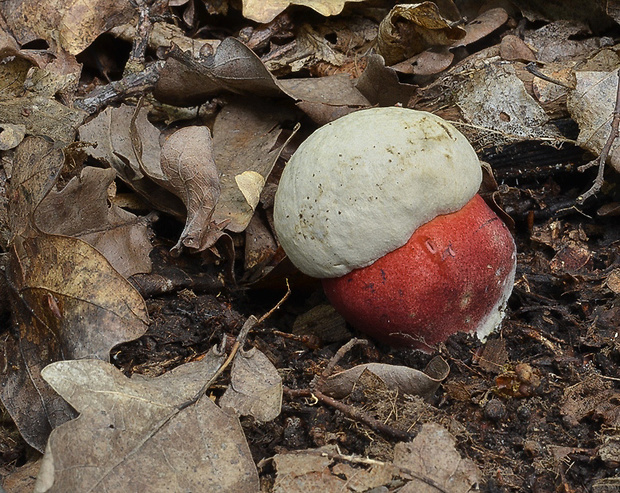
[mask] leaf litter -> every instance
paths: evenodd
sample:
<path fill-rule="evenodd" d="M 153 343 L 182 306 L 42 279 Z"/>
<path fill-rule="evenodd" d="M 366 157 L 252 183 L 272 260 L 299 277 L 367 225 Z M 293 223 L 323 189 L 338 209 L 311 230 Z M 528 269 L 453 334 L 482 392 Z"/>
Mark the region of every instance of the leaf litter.
<path fill-rule="evenodd" d="M 203 13 L 194 2 L 175 2 L 169 24 L 158 2 L 94 2 L 55 9 L 51 4 L 14 0 L 3 4 L 3 87 L 0 92 L 3 263 L 8 281 L 0 287 L 11 301 L 12 328 L 5 333 L 0 398 L 28 445 L 45 452 L 36 491 L 79 491 L 104 487 L 134 491 L 178 491 L 189 488 L 228 491 L 258 491 L 259 473 L 263 491 L 331 490 L 469 491 L 478 487 L 507 491 L 523 488 L 576 490 L 586 484 L 595 492 L 613 483 L 617 456 L 617 299 L 616 148 L 605 149 L 614 125 L 618 62 L 613 32 L 614 12 L 567 2 L 561 9 L 534 1 L 522 10 L 505 2 L 439 2 L 397 6 L 323 0 L 315 2 L 242 2 L 241 16 L 264 24 L 227 25 L 235 6 L 226 2 L 209 3 Z M 272 199 L 284 162 L 313 128 L 364 106 L 395 104 L 429 110 L 456 122 L 492 166 L 500 187 L 490 192 L 514 221 L 521 254 L 511 313 L 499 337 L 482 344 L 459 337 L 438 348 L 435 359 L 351 340 L 352 334 L 326 306 L 315 283 L 296 274 L 283 255 L 272 229 Z M 267 310 L 289 279 L 296 295 L 258 324 L 248 313 Z M 578 144 L 599 159 L 599 174 L 585 201 L 582 194 L 592 156 L 580 155 Z M 230 335 L 240 332 L 238 307 L 247 315 L 246 323 L 231 350 Z M 126 73 L 111 77 L 110 67 L 127 63 Z M 190 289 L 214 291 L 209 303 Z M 103 36 L 118 52 L 100 51 Z M 118 207 L 120 196 L 129 197 L 130 211 Z M 121 54 L 127 41 L 132 45 L 128 60 Z M 230 456 L 211 453 L 222 446 Z M 207 19 L 219 15 L 218 28 Z"/>

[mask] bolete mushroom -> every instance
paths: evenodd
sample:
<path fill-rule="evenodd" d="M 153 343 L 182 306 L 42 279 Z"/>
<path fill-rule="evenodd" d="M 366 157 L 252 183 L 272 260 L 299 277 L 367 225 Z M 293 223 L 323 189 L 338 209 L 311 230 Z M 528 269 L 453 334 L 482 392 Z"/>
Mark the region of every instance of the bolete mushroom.
<path fill-rule="evenodd" d="M 389 107 L 357 111 L 319 128 L 301 144 L 284 169 L 275 198 L 274 223 L 278 239 L 293 264 L 304 273 L 321 279 L 328 299 L 347 321 L 361 331 L 389 344 L 413 347 L 427 351 L 457 332 L 476 333 L 482 340 L 498 326 L 504 315 L 507 300 L 512 290 L 516 266 L 516 250 L 514 241 L 506 226 L 477 193 L 482 179 L 481 167 L 475 152 L 464 136 L 450 124 L 433 114 L 403 108 Z"/>

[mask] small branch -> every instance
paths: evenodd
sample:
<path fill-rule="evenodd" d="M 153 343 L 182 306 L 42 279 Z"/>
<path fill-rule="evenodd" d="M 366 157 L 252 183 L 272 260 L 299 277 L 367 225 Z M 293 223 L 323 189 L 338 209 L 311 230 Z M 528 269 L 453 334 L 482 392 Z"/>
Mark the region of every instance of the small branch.
<path fill-rule="evenodd" d="M 96 113 L 105 107 L 113 103 L 119 102 L 133 96 L 142 96 L 146 93 L 153 91 L 157 83 L 162 69 L 164 65 L 164 61 L 157 61 L 148 66 L 144 71 L 135 74 L 131 74 L 118 81 L 96 88 L 83 98 L 75 101 L 75 106 L 91 114 Z"/>
<path fill-rule="evenodd" d="M 619 135 L 620 115 L 620 69 L 618 69 L 618 81 L 616 99 L 610 133 L 608 138 L 598 158 L 591 162 L 583 166 L 579 167 L 579 171 L 583 171 L 593 166 L 598 165 L 598 172 L 594 182 L 590 189 L 577 198 L 577 203 L 582 204 L 590 197 L 598 192 L 602 187 L 604 180 L 604 174 L 605 164 L 611 150 L 613 144 Z"/>
<path fill-rule="evenodd" d="M 354 421 L 362 423 L 381 435 L 387 436 L 404 441 L 410 441 L 414 435 L 398 429 L 384 423 L 372 417 L 360 410 L 354 407 L 332 398 L 315 389 L 299 389 L 297 390 L 285 388 L 284 390 L 290 397 L 314 397 L 323 403 L 341 412 L 346 416 Z"/>
<path fill-rule="evenodd" d="M 537 67 L 535 62 L 530 62 L 532 63 L 527 64 L 525 68 L 532 74 L 537 77 L 548 82 L 573 90 L 574 87 L 566 83 L 548 76 L 541 72 Z"/>

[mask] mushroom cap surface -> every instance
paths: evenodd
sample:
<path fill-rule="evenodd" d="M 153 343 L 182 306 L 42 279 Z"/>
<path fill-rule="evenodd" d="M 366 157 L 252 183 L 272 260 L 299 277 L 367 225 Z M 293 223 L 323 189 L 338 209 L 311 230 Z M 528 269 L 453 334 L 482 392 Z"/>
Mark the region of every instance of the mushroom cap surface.
<path fill-rule="evenodd" d="M 482 171 L 476 153 L 463 135 L 449 123 L 430 113 L 402 108 L 391 107 L 360 110 L 338 119 L 318 129 L 300 145 L 285 167 L 275 198 L 274 222 L 279 241 L 293 264 L 304 273 L 317 278 L 335 278 L 371 264 L 379 258 L 405 244 L 417 228 L 437 216 L 459 210 L 476 194 L 482 179 Z"/>
<path fill-rule="evenodd" d="M 369 266 L 359 269 L 339 278 L 323 279 L 323 286 L 328 299 L 350 324 L 372 337 L 392 345 L 411 347 L 431 352 L 438 344 L 457 332 L 475 333 L 482 341 L 498 326 L 504 317 L 507 301 L 512 291 L 516 267 L 516 246 L 508 228 L 478 194 L 462 208 L 453 213 L 437 217 L 417 229 L 405 245 L 387 254 Z"/>

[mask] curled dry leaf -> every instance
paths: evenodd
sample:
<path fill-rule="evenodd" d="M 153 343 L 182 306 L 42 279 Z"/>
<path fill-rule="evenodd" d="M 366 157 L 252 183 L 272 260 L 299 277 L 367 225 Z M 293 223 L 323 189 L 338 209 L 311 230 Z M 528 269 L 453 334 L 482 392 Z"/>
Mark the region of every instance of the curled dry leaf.
<path fill-rule="evenodd" d="M 466 31 L 441 15 L 437 6 L 432 2 L 423 2 L 416 4 L 406 4 L 396 5 L 380 23 L 377 41 L 377 52 L 384 57 L 386 65 L 392 65 L 408 58 L 425 50 L 430 47 L 452 45 L 454 41 L 465 37 Z"/>
<path fill-rule="evenodd" d="M 342 398 L 351 393 L 360 378 L 365 372 L 369 372 L 383 381 L 387 388 L 398 391 L 403 394 L 416 395 L 427 398 L 433 395 L 441 383 L 448 376 L 449 367 L 443 358 L 436 356 L 428 365 L 425 372 L 402 366 L 375 363 L 363 364 L 336 374 L 329 377 L 321 388 L 322 392 L 335 398 Z"/>
<path fill-rule="evenodd" d="M 128 277 L 138 273 L 148 273 L 151 269 L 151 261 L 149 256 L 152 246 L 150 242 L 147 222 L 131 213 L 109 203 L 107 190 L 116 175 L 115 170 L 90 167 L 85 167 L 79 177 L 73 177 L 61 191 L 52 190 L 41 203 L 35 212 L 35 221 L 39 229 L 47 233 L 76 237 L 85 241 L 101 252 L 122 276 Z"/>
<path fill-rule="evenodd" d="M 159 170 L 160 162 L 159 130 L 148 121 L 148 109 L 142 108 L 136 113 L 136 108 L 126 105 L 116 108 L 108 107 L 96 117 L 79 128 L 79 137 L 82 142 L 90 144 L 85 150 L 87 154 L 116 170 L 118 176 L 134 190 L 160 210 L 182 219 L 185 212 L 183 204 L 175 195 L 160 187 L 144 176 L 141 167 Z"/>
<path fill-rule="evenodd" d="M 220 406 L 224 408 L 229 407 L 233 409 L 240 415 L 253 417 L 260 422 L 267 422 L 273 420 L 280 414 L 282 399 L 282 380 L 275 367 L 267 357 L 255 347 L 246 352 L 242 351 L 236 355 L 231 372 L 231 383 L 220 400 Z"/>
<path fill-rule="evenodd" d="M 212 350 L 203 360 L 183 365 L 155 379 L 137 375 L 130 379 L 110 364 L 95 360 L 66 361 L 54 363 L 43 370 L 44 379 L 80 413 L 80 417 L 55 429 L 50 437 L 35 488 L 35 492 L 102 491 L 147 491 L 151 492 L 194 491 L 254 493 L 259 490 L 258 475 L 238 419 L 224 412 L 207 397 L 203 396 L 195 404 L 186 405 L 214 375 L 224 361 L 225 355 Z"/>
<path fill-rule="evenodd" d="M 262 96 L 279 96 L 281 92 L 273 76 L 254 52 L 237 39 L 228 37 L 218 46 L 214 55 L 204 57 L 193 55 L 188 51 L 173 51 L 160 75 L 154 95 L 160 101 L 181 106 L 199 104 L 205 101 L 208 97 L 226 91 L 238 94 L 250 94 Z"/>
<path fill-rule="evenodd" d="M 220 195 L 220 187 L 217 168 L 213 156 L 213 144 L 209 128 L 201 126 L 192 126 L 178 129 L 162 143 L 160 175 L 153 174 L 148 170 L 149 177 L 181 199 L 186 207 L 187 214 L 185 227 L 172 251 L 178 252 L 184 247 L 197 251 L 201 251 L 212 246 L 221 235 L 226 222 L 215 223 L 211 219 Z"/>
<path fill-rule="evenodd" d="M 346 0 L 242 0 L 243 10 L 243 16 L 251 20 L 261 23 L 267 23 L 273 20 L 276 16 L 282 12 L 290 5 L 299 5 L 308 7 L 325 16 L 330 16 L 339 14 L 343 10 Z M 347 0 L 350 2 L 358 2 L 363 0 Z"/>

